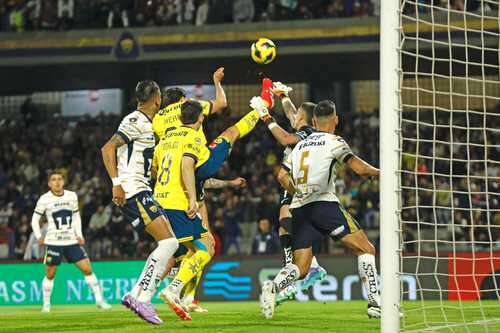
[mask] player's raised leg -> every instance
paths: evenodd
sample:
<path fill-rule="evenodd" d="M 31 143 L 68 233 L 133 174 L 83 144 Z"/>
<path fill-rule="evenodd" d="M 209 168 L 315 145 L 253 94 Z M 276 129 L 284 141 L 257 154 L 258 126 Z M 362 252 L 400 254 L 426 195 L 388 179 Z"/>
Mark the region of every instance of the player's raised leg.
<path fill-rule="evenodd" d="M 378 277 L 375 259 L 375 248 L 368 239 L 363 230 L 359 230 L 345 236 L 341 240 L 344 245 L 351 249 L 358 259 L 358 271 L 363 287 L 367 293 L 368 299 L 368 304 L 367 313 L 370 318 L 380 318 L 381 313 L 380 304 L 380 294 L 378 282 Z"/>
<path fill-rule="evenodd" d="M 111 308 L 111 307 L 104 299 L 102 295 L 102 291 L 98 280 L 95 274 L 93 273 L 90 261 L 87 257 L 74 263 L 80 270 L 84 275 L 85 280 L 87 284 L 92 291 L 94 295 L 97 307 L 103 310 L 107 310 Z"/>

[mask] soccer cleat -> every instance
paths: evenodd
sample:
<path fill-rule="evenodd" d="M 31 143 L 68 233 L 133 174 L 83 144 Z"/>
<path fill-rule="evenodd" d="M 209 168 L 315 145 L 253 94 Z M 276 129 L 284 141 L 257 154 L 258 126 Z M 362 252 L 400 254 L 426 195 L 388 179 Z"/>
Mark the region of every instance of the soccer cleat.
<path fill-rule="evenodd" d="M 154 306 L 150 303 L 145 303 L 137 301 L 136 301 L 132 304 L 134 304 L 134 309 L 133 309 L 137 314 L 140 317 L 147 322 L 150 323 L 154 325 L 159 325 L 163 324 L 163 322 L 159 317 L 156 312 L 156 310 Z"/>
<path fill-rule="evenodd" d="M 272 80 L 268 78 L 263 78 L 262 83 L 261 97 L 265 102 L 267 108 L 272 109 L 273 105 L 273 94 L 272 92 L 273 84 Z"/>
<path fill-rule="evenodd" d="M 261 119 L 264 119 L 270 116 L 269 112 L 264 100 L 261 97 L 255 96 L 250 100 L 250 107 L 256 111 Z"/>
<path fill-rule="evenodd" d="M 50 304 L 44 304 L 41 311 L 43 313 L 50 313 L 51 309 Z"/>
<path fill-rule="evenodd" d="M 104 301 L 103 301 L 99 303 L 96 303 L 96 304 L 98 308 L 98 309 L 103 310 L 107 310 L 111 309 L 111 305 Z"/>
<path fill-rule="evenodd" d="M 304 291 L 306 291 L 317 282 L 322 280 L 326 278 L 327 274 L 326 270 L 320 266 L 316 267 L 311 267 L 307 275 L 304 279 L 301 288 Z"/>
<path fill-rule="evenodd" d="M 297 290 L 295 284 L 293 284 L 288 287 L 280 292 L 276 295 L 276 306 L 280 305 L 285 302 L 289 300 L 294 300 L 297 293 Z"/>
<path fill-rule="evenodd" d="M 123 305 L 129 309 L 130 309 L 135 312 L 135 299 L 132 295 L 128 293 L 123 296 L 121 301 L 122 305 Z"/>
<path fill-rule="evenodd" d="M 279 96 L 284 95 L 284 96 L 288 96 L 288 93 L 293 90 L 292 88 L 280 82 L 275 82 L 273 83 L 272 92 L 275 94 Z"/>
<path fill-rule="evenodd" d="M 209 311 L 199 305 L 199 301 L 193 301 L 192 303 L 188 304 L 185 305 L 188 311 L 189 312 L 202 313 L 206 313 Z"/>
<path fill-rule="evenodd" d="M 369 303 L 367 310 L 367 314 L 370 319 L 373 318 L 380 318 L 381 316 L 381 310 L 380 306 L 374 305 L 370 305 Z"/>
<path fill-rule="evenodd" d="M 260 301 L 261 312 L 266 319 L 272 319 L 274 312 L 275 306 L 275 302 L 276 294 L 274 290 L 274 282 L 269 280 L 263 283 L 263 285 L 261 290 Z"/>
<path fill-rule="evenodd" d="M 181 320 L 192 320 L 192 319 L 188 312 L 188 309 L 184 307 L 178 295 L 172 292 L 167 288 L 164 288 L 160 293 L 159 295 L 161 300 L 167 304 L 176 314 Z"/>

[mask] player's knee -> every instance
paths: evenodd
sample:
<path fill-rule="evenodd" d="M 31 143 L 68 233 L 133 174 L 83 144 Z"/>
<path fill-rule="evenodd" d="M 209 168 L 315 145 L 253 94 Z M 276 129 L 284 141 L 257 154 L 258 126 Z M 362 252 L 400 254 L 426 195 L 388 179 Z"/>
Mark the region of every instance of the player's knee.
<path fill-rule="evenodd" d="M 240 134 L 240 133 L 237 127 L 236 126 L 232 126 L 227 129 L 220 135 L 228 140 L 230 144 L 232 144 L 239 138 Z"/>

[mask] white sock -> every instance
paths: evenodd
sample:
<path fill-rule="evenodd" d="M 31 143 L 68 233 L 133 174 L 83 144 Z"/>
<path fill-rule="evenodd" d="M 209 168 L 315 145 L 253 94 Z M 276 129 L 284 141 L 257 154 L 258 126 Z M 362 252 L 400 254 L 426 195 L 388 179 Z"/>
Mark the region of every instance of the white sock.
<path fill-rule="evenodd" d="M 185 285 L 179 278 L 174 278 L 168 286 L 169 291 L 170 291 L 174 293 L 180 297 L 180 295 Z"/>
<path fill-rule="evenodd" d="M 278 273 L 273 281 L 275 286 L 275 292 L 277 293 L 285 289 L 299 279 L 300 273 L 298 266 L 294 264 L 289 264 L 281 269 L 279 273 Z"/>
<path fill-rule="evenodd" d="M 311 263 L 310 268 L 314 268 L 319 267 L 319 264 L 315 256 L 313 256 Z"/>
<path fill-rule="evenodd" d="M 168 238 L 158 242 L 158 246 L 150 255 L 147 260 L 142 273 L 135 286 L 132 292 L 132 295 L 137 298 L 139 302 L 149 303 L 156 292 L 158 286 L 162 280 L 162 276 L 166 267 L 167 262 L 173 255 L 177 249 L 179 244 L 176 238 Z M 139 295 L 135 295 L 136 292 Z"/>
<path fill-rule="evenodd" d="M 46 277 L 45 276 L 42 282 L 43 298 L 43 305 L 46 306 L 50 306 L 51 300 L 50 302 L 54 283 L 54 281 L 53 279 L 51 280 Z"/>
<path fill-rule="evenodd" d="M 374 255 L 366 253 L 358 256 L 358 268 L 360 277 L 364 288 L 367 293 L 368 297 L 368 304 L 373 305 L 380 306 L 380 296 L 379 291 L 377 270 Z"/>
<path fill-rule="evenodd" d="M 93 272 L 92 274 L 88 275 L 85 276 L 85 280 L 88 285 L 92 291 L 94 295 L 97 304 L 102 303 L 103 299 L 101 289 L 97 278 Z"/>
<path fill-rule="evenodd" d="M 185 305 L 189 305 L 193 303 L 194 299 L 194 295 L 187 295 L 182 298 L 182 301 Z"/>

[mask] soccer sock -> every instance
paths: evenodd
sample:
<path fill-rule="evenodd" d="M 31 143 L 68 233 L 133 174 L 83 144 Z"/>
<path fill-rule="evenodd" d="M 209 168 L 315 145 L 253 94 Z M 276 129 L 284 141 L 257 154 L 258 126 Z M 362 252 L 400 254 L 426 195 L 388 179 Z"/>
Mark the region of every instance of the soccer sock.
<path fill-rule="evenodd" d="M 171 291 L 179 295 L 185 285 L 187 285 L 198 273 L 202 271 L 206 264 L 210 261 L 211 257 L 208 252 L 201 250 L 197 250 L 194 255 L 188 258 L 185 258 L 182 262 L 177 275 L 170 285 L 168 287 Z"/>
<path fill-rule="evenodd" d="M 43 298 L 43 304 L 46 305 L 50 305 L 51 301 L 50 302 L 54 283 L 54 281 L 53 279 L 51 280 L 46 277 L 45 276 L 42 282 Z"/>
<path fill-rule="evenodd" d="M 378 282 L 378 278 L 375 260 L 375 256 L 371 254 L 366 253 L 358 256 L 358 267 L 359 273 L 363 286 L 367 293 L 368 299 L 368 304 L 373 305 L 380 306 L 380 299 Z"/>
<path fill-rule="evenodd" d="M 195 278 L 194 278 L 185 286 L 183 300 L 184 304 L 190 304 L 194 301 L 197 288 L 202 277 L 203 271 L 204 270 L 200 270 L 196 276 Z"/>
<path fill-rule="evenodd" d="M 85 276 L 85 280 L 88 285 L 92 291 L 94 295 L 96 302 L 96 303 L 100 303 L 104 300 L 103 299 L 100 286 L 97 278 L 93 272 L 92 274 L 88 275 Z"/>
<path fill-rule="evenodd" d="M 278 273 L 273 281 L 274 283 L 275 292 L 277 293 L 285 289 L 299 279 L 300 273 L 298 266 L 294 264 L 289 264 L 281 269 L 279 273 Z"/>
<path fill-rule="evenodd" d="M 283 265 L 284 267 L 292 263 L 293 259 L 292 246 L 292 238 L 290 234 L 285 234 L 280 236 L 280 244 L 283 250 L 284 257 L 283 258 Z"/>
<path fill-rule="evenodd" d="M 320 267 L 319 266 L 319 264 L 315 256 L 314 255 L 311 262 L 311 266 L 309 267 L 314 268 Z"/>
<path fill-rule="evenodd" d="M 258 112 L 254 110 L 253 110 L 249 112 L 243 117 L 234 125 L 238 130 L 240 134 L 240 138 L 242 138 L 251 132 L 255 127 L 260 118 Z"/>
<path fill-rule="evenodd" d="M 158 242 L 158 246 L 150 255 L 147 260 L 141 275 L 134 288 L 133 293 L 138 291 L 138 296 L 134 295 L 138 301 L 146 303 L 150 302 L 156 291 L 158 286 L 161 281 L 167 263 L 170 257 L 174 254 L 178 247 L 178 242 L 176 238 L 167 238 L 169 239 L 164 239 Z"/>

